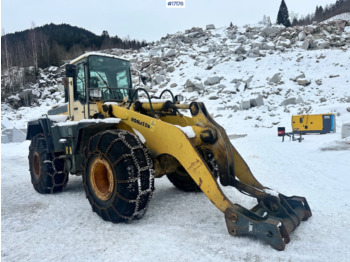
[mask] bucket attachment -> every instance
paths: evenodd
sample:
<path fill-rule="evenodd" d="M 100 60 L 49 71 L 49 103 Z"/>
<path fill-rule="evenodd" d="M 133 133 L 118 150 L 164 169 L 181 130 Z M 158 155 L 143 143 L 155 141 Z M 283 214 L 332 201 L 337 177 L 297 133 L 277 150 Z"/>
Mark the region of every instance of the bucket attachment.
<path fill-rule="evenodd" d="M 229 234 L 236 236 L 241 235 L 250 235 L 258 238 L 266 242 L 277 250 L 281 251 L 285 249 L 285 245 L 290 241 L 289 234 L 303 221 L 307 220 L 312 214 L 309 206 L 305 198 L 296 196 L 289 197 L 279 194 L 278 197 L 271 196 L 264 200 L 258 200 L 258 204 L 250 210 L 236 204 L 225 211 L 225 218 Z"/>
<path fill-rule="evenodd" d="M 219 171 L 220 183 L 224 186 L 232 186 L 241 192 L 257 199 L 258 204 L 250 210 L 243 207 L 228 200 L 224 194 L 222 194 L 222 199 L 227 200 L 228 204 L 223 209 L 222 201 L 218 200 L 215 194 L 219 194 L 220 190 L 214 192 L 215 186 L 211 187 L 207 195 L 212 202 L 224 213 L 229 234 L 236 236 L 243 235 L 248 235 L 256 237 L 268 243 L 274 248 L 278 250 L 284 250 L 286 245 L 290 240 L 289 234 L 295 230 L 298 225 L 312 216 L 310 208 L 305 198 L 296 196 L 288 197 L 282 194 L 276 192 L 262 185 L 253 175 L 249 167 L 242 157 L 231 143 L 225 131 L 207 112 L 204 105 L 199 103 L 196 104 L 192 103 L 190 107 L 194 119 L 202 118 L 196 122 L 214 129 L 217 136 L 217 140 L 210 148 L 214 154 Z M 278 135 L 282 136 L 286 135 L 284 126 L 278 129 Z M 192 178 L 195 178 L 195 174 L 190 172 Z M 201 181 L 208 179 L 197 179 Z M 203 192 L 207 192 L 202 187 Z"/>

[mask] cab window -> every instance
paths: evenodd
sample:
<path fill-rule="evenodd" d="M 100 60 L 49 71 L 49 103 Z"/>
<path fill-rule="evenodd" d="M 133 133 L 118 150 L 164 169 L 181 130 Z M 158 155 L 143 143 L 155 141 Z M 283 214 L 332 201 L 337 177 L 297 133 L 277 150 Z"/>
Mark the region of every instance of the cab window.
<path fill-rule="evenodd" d="M 77 71 L 76 73 L 77 77 L 75 78 L 74 93 L 74 100 L 80 100 L 81 102 L 85 102 L 86 98 L 85 77 L 85 72 L 84 63 L 80 63 L 76 65 L 76 69 Z"/>
<path fill-rule="evenodd" d="M 128 61 L 123 60 L 112 57 L 102 56 L 97 56 L 91 55 L 88 60 L 89 68 L 89 89 L 93 89 L 97 88 L 101 90 L 101 101 L 122 101 L 125 99 L 130 99 L 132 91 L 132 85 L 130 73 L 130 65 Z"/>

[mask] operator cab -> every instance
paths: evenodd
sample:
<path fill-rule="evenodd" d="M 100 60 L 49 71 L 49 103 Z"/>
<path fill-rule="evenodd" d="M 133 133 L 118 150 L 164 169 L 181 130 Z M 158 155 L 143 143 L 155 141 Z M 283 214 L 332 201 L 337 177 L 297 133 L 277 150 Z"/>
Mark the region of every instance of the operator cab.
<path fill-rule="evenodd" d="M 91 101 L 95 99 L 99 99 L 102 101 L 114 101 L 121 102 L 127 99 L 128 101 L 131 95 L 132 84 L 130 72 L 130 62 L 110 56 L 94 55 L 90 55 L 76 62 L 77 63 L 72 62 L 76 69 L 76 77 L 74 83 L 74 96 L 75 100 L 79 99 L 82 103 L 86 103 L 87 99 Z M 86 90 L 88 90 L 88 97 L 86 94 Z"/>
<path fill-rule="evenodd" d="M 66 75 L 69 80 L 69 113 L 71 120 L 77 121 L 85 118 L 91 118 L 98 113 L 96 104 L 98 101 L 107 102 L 121 102 L 131 100 L 133 95 L 132 84 L 129 61 L 118 58 L 110 55 L 102 54 L 93 54 L 89 53 L 79 57 L 66 66 Z"/>

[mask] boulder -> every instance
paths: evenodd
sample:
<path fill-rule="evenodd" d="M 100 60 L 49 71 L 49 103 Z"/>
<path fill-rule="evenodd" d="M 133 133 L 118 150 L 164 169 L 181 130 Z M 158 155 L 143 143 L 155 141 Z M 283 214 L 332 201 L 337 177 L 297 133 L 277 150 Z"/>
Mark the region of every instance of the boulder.
<path fill-rule="evenodd" d="M 246 83 L 241 81 L 240 81 L 236 83 L 235 86 L 236 91 L 239 92 L 244 91 L 246 88 Z"/>
<path fill-rule="evenodd" d="M 315 82 L 316 84 L 320 86 L 321 84 L 322 86 L 322 79 L 317 79 Z"/>
<path fill-rule="evenodd" d="M 237 57 L 236 55 L 235 61 L 240 62 L 246 59 L 246 56 L 242 55 L 238 55 Z"/>
<path fill-rule="evenodd" d="M 341 138 L 346 138 L 350 136 L 350 122 L 346 122 L 342 124 L 341 133 Z"/>
<path fill-rule="evenodd" d="M 151 62 L 149 61 L 145 61 L 141 63 L 141 67 L 142 69 L 147 67 L 150 66 Z"/>
<path fill-rule="evenodd" d="M 236 41 L 242 44 L 248 39 L 243 35 L 242 35 L 238 37 L 237 37 Z"/>
<path fill-rule="evenodd" d="M 266 37 L 270 37 L 271 38 L 276 36 L 283 28 L 284 27 L 280 27 L 278 26 L 276 27 L 267 27 L 262 30 L 261 34 L 262 36 L 268 38 Z"/>
<path fill-rule="evenodd" d="M 2 139 L 1 143 L 9 143 L 13 141 L 13 128 L 9 129 L 3 129 L 2 132 L 1 137 L 2 135 Z"/>
<path fill-rule="evenodd" d="M 317 48 L 320 49 L 326 49 L 330 48 L 330 43 L 327 41 L 323 39 L 320 39 L 316 41 Z"/>
<path fill-rule="evenodd" d="M 220 98 L 217 96 L 211 96 L 210 95 L 209 100 L 216 100 Z"/>
<path fill-rule="evenodd" d="M 15 128 L 13 128 L 13 142 L 20 142 L 18 143 L 25 141 L 26 139 L 26 133 L 19 129 Z"/>
<path fill-rule="evenodd" d="M 262 46 L 262 48 L 260 49 L 265 50 L 274 50 L 275 48 L 275 44 L 272 42 L 267 42 L 269 43 L 263 43 Z"/>
<path fill-rule="evenodd" d="M 305 39 L 301 46 L 302 49 L 307 50 L 308 50 L 310 46 L 310 42 L 306 39 L 306 41 Z"/>
<path fill-rule="evenodd" d="M 303 78 L 299 78 L 298 80 L 297 78 L 297 83 L 302 86 L 307 86 L 311 84 L 311 81 L 307 79 Z"/>
<path fill-rule="evenodd" d="M 165 80 L 164 76 L 160 75 L 156 75 L 155 78 L 155 80 L 156 84 L 160 84 Z"/>
<path fill-rule="evenodd" d="M 211 30 L 215 29 L 215 25 L 213 24 L 210 24 L 206 25 L 206 27 L 207 30 Z"/>
<path fill-rule="evenodd" d="M 1 142 L 2 144 L 6 144 L 11 142 L 9 138 L 9 136 L 4 134 L 5 135 L 1 135 Z"/>
<path fill-rule="evenodd" d="M 194 86 L 196 90 L 204 90 L 205 88 L 203 84 L 204 83 L 199 82 L 195 82 L 195 86 Z"/>
<path fill-rule="evenodd" d="M 290 48 L 291 46 L 291 41 L 288 39 L 280 39 L 277 43 L 278 46 L 281 46 L 286 48 Z"/>
<path fill-rule="evenodd" d="M 1 121 L 1 129 L 13 129 L 14 125 L 7 117 L 4 117 Z"/>
<path fill-rule="evenodd" d="M 151 49 L 149 52 L 149 56 L 154 57 L 161 56 L 161 50 L 159 49 Z"/>
<path fill-rule="evenodd" d="M 48 70 L 49 72 L 53 73 L 57 73 L 58 69 L 58 67 L 54 66 L 50 66 Z"/>
<path fill-rule="evenodd" d="M 298 104 L 296 102 L 296 98 L 289 98 L 285 100 L 279 105 L 284 106 L 291 105 L 294 104 Z"/>
<path fill-rule="evenodd" d="M 171 49 L 165 53 L 165 57 L 172 57 L 176 55 L 176 50 L 175 49 Z"/>
<path fill-rule="evenodd" d="M 21 92 L 18 96 L 21 100 L 22 107 L 23 106 L 27 106 L 27 107 L 31 106 L 31 103 L 33 98 L 32 91 L 30 90 L 25 90 Z"/>
<path fill-rule="evenodd" d="M 298 40 L 300 41 L 304 41 L 306 38 L 306 33 L 303 31 L 299 33 L 298 36 Z"/>
<path fill-rule="evenodd" d="M 64 92 L 64 85 L 60 84 L 57 86 L 57 91 L 60 92 Z M 33 93 L 33 92 L 32 91 L 32 93 Z"/>
<path fill-rule="evenodd" d="M 264 105 L 264 103 L 263 98 L 261 94 L 259 94 L 256 98 L 250 99 L 250 107 L 256 107 Z"/>
<path fill-rule="evenodd" d="M 303 99 L 300 97 L 296 99 L 296 104 L 299 104 L 304 103 Z"/>
<path fill-rule="evenodd" d="M 243 46 L 240 46 L 238 47 L 234 50 L 235 55 L 236 54 L 243 54 L 247 53 L 247 52 Z"/>
<path fill-rule="evenodd" d="M 209 85 L 214 85 L 220 83 L 221 79 L 221 77 L 215 76 L 214 77 L 210 77 L 206 79 L 208 80 L 205 80 L 204 84 L 208 86 Z"/>
<path fill-rule="evenodd" d="M 281 75 L 280 73 L 276 73 L 273 77 L 269 79 L 269 83 L 272 84 L 277 84 L 281 83 Z"/>
<path fill-rule="evenodd" d="M 175 67 L 174 66 L 170 66 L 166 68 L 166 71 L 169 73 L 171 73 L 175 71 Z"/>
<path fill-rule="evenodd" d="M 250 108 L 251 103 L 250 100 L 244 101 L 243 99 L 241 102 L 241 110 L 249 110 Z"/>
<path fill-rule="evenodd" d="M 210 59 L 207 61 L 207 64 L 214 64 L 216 61 L 216 59 L 214 58 Z"/>
<path fill-rule="evenodd" d="M 253 58 L 257 57 L 266 56 L 261 53 L 259 48 L 255 47 L 255 48 L 250 49 L 248 52 L 247 56 Z"/>
<path fill-rule="evenodd" d="M 185 84 L 186 89 L 187 88 L 191 87 L 195 87 L 195 84 L 189 79 L 188 78 Z"/>
<path fill-rule="evenodd" d="M 294 77 L 295 78 L 291 78 L 289 79 L 295 82 L 297 82 L 297 80 L 301 78 L 305 78 L 305 74 L 303 73 L 301 73 L 301 74 Z"/>

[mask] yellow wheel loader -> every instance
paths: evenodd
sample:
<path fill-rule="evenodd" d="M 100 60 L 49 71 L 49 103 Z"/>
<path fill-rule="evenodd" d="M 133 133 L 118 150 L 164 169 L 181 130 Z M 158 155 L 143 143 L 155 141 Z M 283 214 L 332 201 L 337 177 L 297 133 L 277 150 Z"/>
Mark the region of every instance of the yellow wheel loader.
<path fill-rule="evenodd" d="M 110 55 L 91 53 L 79 57 L 66 66 L 66 104 L 52 109 L 44 117 L 28 122 L 27 139 L 32 141 L 29 150 L 29 162 L 32 185 L 40 193 L 55 193 L 63 190 L 68 180 L 68 174 L 82 175 L 85 192 L 94 212 L 107 221 L 118 223 L 141 218 L 145 213 L 154 189 L 154 179 L 166 175 L 175 186 L 184 191 L 202 191 L 217 208 L 224 213 L 229 234 L 236 236 L 243 235 L 253 236 L 265 241 L 277 250 L 283 250 L 290 239 L 289 235 L 300 223 L 311 216 L 311 211 L 305 198 L 296 196 L 288 197 L 269 189 L 258 182 L 241 156 L 233 146 L 223 128 L 213 120 L 203 103 L 195 102 L 181 105 L 179 97 L 166 90 L 156 99 L 151 97 L 144 88 L 132 88 L 130 68 L 129 62 Z M 232 186 L 241 192 L 257 199 L 257 205 L 249 210 L 228 199 L 219 186 L 218 181 L 224 186 Z M 147 99 L 138 99 L 140 93 L 144 93 Z M 168 93 L 170 100 L 163 100 L 164 93 Z M 183 115 L 186 110 L 190 116 Z"/>

